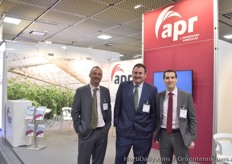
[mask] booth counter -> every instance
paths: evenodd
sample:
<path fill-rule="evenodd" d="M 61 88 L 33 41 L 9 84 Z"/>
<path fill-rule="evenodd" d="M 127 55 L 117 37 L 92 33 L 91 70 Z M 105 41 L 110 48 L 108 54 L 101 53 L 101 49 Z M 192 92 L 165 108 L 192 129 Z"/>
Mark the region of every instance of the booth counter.
<path fill-rule="evenodd" d="M 27 107 L 32 105 L 32 102 L 27 100 L 8 100 L 5 108 L 6 112 L 6 138 L 9 143 L 14 147 L 29 145 L 30 143 L 30 137 L 27 137 L 25 134 L 27 125 L 27 121 L 25 118 L 25 112 L 27 108 Z"/>

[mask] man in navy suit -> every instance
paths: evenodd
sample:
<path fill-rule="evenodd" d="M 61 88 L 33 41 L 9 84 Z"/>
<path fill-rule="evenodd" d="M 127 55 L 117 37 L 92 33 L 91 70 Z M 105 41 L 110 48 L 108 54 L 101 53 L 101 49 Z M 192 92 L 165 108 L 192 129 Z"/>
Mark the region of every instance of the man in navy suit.
<path fill-rule="evenodd" d="M 151 149 L 153 132 L 155 128 L 156 116 L 155 101 L 155 97 L 157 93 L 157 88 L 145 82 L 144 81 L 146 77 L 146 67 L 142 64 L 139 63 L 134 66 L 132 71 L 132 75 L 133 81 L 127 81 L 120 84 L 117 91 L 115 104 L 114 111 L 114 125 L 116 128 L 116 153 L 115 164 L 126 164 L 127 161 L 136 163 L 143 164 L 147 163 L 149 153 Z M 134 157 L 128 157 L 131 148 L 133 148 Z M 134 95 L 137 87 L 137 103 L 134 99 Z"/>
<path fill-rule="evenodd" d="M 92 155 L 92 164 L 103 164 L 105 156 L 108 139 L 108 132 L 111 125 L 111 103 L 109 89 L 99 85 L 102 78 L 102 71 L 100 67 L 96 66 L 91 69 L 89 76 L 90 78 L 90 83 L 84 86 L 77 89 L 76 92 L 71 113 L 73 120 L 74 129 L 78 135 L 78 156 L 77 163 L 82 164 L 89 164 Z M 95 104 L 95 108 L 93 110 L 92 103 L 93 99 Z M 93 111 L 96 111 L 94 117 L 91 115 Z M 93 97 L 96 97 L 95 101 Z M 93 124 L 93 120 L 97 120 L 94 122 Z"/>
<path fill-rule="evenodd" d="M 176 71 L 172 70 L 165 70 L 163 76 L 163 80 L 166 86 L 166 90 L 158 94 L 156 99 L 157 107 L 157 123 L 154 138 L 155 136 L 155 141 L 159 142 L 160 148 L 160 153 L 162 160 L 161 164 L 171 164 L 173 159 L 173 154 L 175 154 L 175 158 L 178 164 L 185 164 L 189 163 L 188 158 L 189 160 L 189 149 L 193 149 L 195 147 L 196 133 L 196 118 L 192 96 L 190 93 L 185 92 L 181 90 L 176 87 L 177 77 Z M 168 105 L 171 103 L 168 103 L 170 94 L 172 95 L 172 105 Z M 172 106 L 172 110 L 171 115 L 173 117 L 168 117 L 170 114 L 168 106 Z M 169 124 L 170 121 L 170 127 Z"/>

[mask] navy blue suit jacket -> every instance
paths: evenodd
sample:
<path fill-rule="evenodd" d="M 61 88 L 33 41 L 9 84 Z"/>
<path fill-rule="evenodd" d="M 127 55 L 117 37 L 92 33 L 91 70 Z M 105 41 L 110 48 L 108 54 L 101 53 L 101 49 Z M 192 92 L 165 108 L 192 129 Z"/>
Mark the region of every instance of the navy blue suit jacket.
<path fill-rule="evenodd" d="M 156 118 L 156 114 L 155 97 L 157 93 L 157 88 L 145 82 L 144 82 L 140 99 L 139 104 L 137 111 L 136 112 L 134 108 L 133 91 L 134 86 L 133 85 L 133 81 L 128 81 L 120 84 L 118 89 L 117 91 L 115 104 L 114 111 L 114 126 L 116 127 L 116 131 L 117 135 L 128 137 L 132 136 L 131 137 L 135 136 L 139 138 L 150 138 L 155 128 Z M 148 113 L 143 111 L 143 107 L 145 103 L 150 105 L 150 110 Z"/>

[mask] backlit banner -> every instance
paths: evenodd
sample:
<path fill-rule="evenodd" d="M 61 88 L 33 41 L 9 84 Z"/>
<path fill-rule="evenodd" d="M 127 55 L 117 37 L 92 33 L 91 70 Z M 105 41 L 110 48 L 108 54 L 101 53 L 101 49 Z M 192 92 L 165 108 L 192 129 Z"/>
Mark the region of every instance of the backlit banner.
<path fill-rule="evenodd" d="M 112 109 L 113 109 L 115 100 L 116 94 L 118 87 L 121 82 L 128 81 L 132 80 L 132 70 L 135 64 L 139 63 L 143 63 L 142 60 L 143 59 L 136 59 L 132 60 L 129 60 L 125 61 L 115 62 L 110 65 L 110 74 L 111 72 L 110 79 L 110 92 L 112 105 Z"/>
<path fill-rule="evenodd" d="M 188 44 L 194 42 L 198 42 L 203 40 L 212 39 L 213 37 L 213 16 L 212 11 L 213 9 L 212 4 L 212 0 L 183 0 L 178 3 L 156 10 L 145 15 L 146 19 L 144 21 L 144 49 L 148 50 L 160 47 L 166 47 L 171 45 Z"/>

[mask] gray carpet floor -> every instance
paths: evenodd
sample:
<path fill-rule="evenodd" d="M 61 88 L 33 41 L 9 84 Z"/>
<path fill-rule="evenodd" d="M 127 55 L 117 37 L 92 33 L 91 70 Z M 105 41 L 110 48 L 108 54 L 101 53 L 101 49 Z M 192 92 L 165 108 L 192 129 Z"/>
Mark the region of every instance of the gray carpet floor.
<path fill-rule="evenodd" d="M 46 123 L 46 131 L 43 138 L 37 141 L 38 146 L 45 147 L 45 148 L 38 150 L 28 149 L 35 145 L 30 146 L 18 147 L 13 148 L 13 150 L 21 160 L 26 164 L 49 164 L 53 163 L 58 164 L 77 164 L 77 147 L 78 139 L 76 135 L 70 122 L 65 122 L 60 130 L 61 122 L 58 121 L 51 125 L 50 127 L 51 123 Z M 104 164 L 113 164 L 115 156 L 115 133 L 113 128 L 111 128 L 109 134 L 107 150 Z M 160 159 L 158 150 L 152 149 L 150 153 L 149 160 L 148 164 L 155 163 L 160 163 L 158 160 Z M 129 157 L 131 159 L 133 159 L 132 151 L 131 150 Z M 133 163 L 132 161 L 128 161 L 128 164 Z"/>

